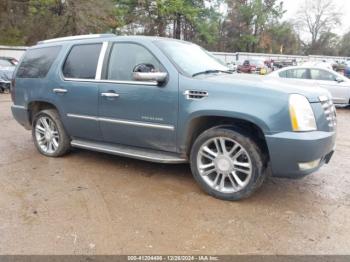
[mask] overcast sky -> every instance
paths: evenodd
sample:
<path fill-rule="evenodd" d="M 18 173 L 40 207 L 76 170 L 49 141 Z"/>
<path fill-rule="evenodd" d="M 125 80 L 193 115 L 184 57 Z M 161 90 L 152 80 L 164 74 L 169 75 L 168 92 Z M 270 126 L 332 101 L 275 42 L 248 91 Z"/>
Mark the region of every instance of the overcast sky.
<path fill-rule="evenodd" d="M 339 34 L 342 34 L 346 32 L 350 31 L 350 21 L 349 17 L 350 13 L 350 0 L 334 0 L 344 13 L 343 17 L 342 18 L 342 23 L 341 27 L 336 29 L 335 32 Z M 284 18 L 288 20 L 294 18 L 297 12 L 298 12 L 299 6 L 303 4 L 305 0 L 283 0 L 284 4 L 284 9 L 287 10 L 287 11 Z"/>

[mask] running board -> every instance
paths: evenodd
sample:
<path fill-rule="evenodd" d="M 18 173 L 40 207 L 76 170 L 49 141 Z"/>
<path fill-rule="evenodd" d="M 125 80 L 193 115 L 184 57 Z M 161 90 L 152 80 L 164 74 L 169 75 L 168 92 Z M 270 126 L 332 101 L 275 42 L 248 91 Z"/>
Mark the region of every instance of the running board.
<path fill-rule="evenodd" d="M 184 163 L 188 162 L 187 159 L 181 158 L 174 153 L 141 148 L 114 144 L 112 145 L 106 143 L 86 141 L 76 139 L 71 141 L 71 145 L 74 147 L 85 149 L 117 155 L 138 159 L 152 162 L 163 163 L 172 163 L 170 164 Z"/>

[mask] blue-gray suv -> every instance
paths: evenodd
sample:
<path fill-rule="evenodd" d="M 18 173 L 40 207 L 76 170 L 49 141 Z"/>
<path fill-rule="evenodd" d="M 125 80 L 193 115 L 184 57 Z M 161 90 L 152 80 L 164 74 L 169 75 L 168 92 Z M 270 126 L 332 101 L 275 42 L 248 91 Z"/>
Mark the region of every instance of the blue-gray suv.
<path fill-rule="evenodd" d="M 274 176 L 297 178 L 311 173 L 330 160 L 335 146 L 336 126 L 336 112 L 329 93 L 325 90 L 312 88 L 307 89 L 257 76 L 250 76 L 248 80 L 234 73 L 204 49 L 192 43 L 164 38 L 134 36 L 124 37 L 109 34 L 68 37 L 43 41 L 28 49 L 17 67 L 12 84 L 12 111 L 16 120 L 27 129 L 31 129 L 34 142 L 39 152 L 46 156 L 57 157 L 66 154 L 71 147 L 76 147 L 161 163 L 178 163 L 189 162 L 195 179 L 208 194 L 224 200 L 237 200 L 248 196 L 260 186 L 268 173 Z"/>

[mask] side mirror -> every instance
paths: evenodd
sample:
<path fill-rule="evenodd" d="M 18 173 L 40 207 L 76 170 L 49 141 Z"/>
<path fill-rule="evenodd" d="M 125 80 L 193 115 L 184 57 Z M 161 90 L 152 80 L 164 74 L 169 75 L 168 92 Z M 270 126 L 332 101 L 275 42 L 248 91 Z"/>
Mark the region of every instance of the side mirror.
<path fill-rule="evenodd" d="M 136 81 L 152 81 L 157 82 L 158 85 L 160 85 L 164 83 L 166 81 L 167 77 L 167 73 L 165 72 L 133 72 L 133 79 Z"/>
<path fill-rule="evenodd" d="M 336 77 L 335 81 L 339 83 L 344 82 L 344 81 L 341 77 L 337 76 L 339 77 Z"/>

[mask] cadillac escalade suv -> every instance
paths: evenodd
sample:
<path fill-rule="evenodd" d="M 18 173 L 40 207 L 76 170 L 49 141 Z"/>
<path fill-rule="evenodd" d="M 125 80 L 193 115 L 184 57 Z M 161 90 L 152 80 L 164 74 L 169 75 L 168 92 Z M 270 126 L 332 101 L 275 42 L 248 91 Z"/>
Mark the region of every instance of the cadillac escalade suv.
<path fill-rule="evenodd" d="M 31 129 L 35 146 L 41 154 L 51 157 L 58 157 L 67 153 L 71 147 L 81 148 L 161 163 L 189 163 L 194 177 L 203 190 L 215 197 L 226 200 L 237 200 L 248 196 L 260 186 L 267 174 L 280 177 L 299 178 L 315 171 L 330 160 L 335 146 L 336 124 L 336 114 L 330 95 L 326 90 L 313 88 L 307 89 L 262 77 L 250 78 L 231 73 L 226 67 L 209 53 L 197 45 L 182 41 L 164 38 L 136 36 L 123 37 L 108 34 L 67 37 L 43 41 L 28 49 L 17 67 L 12 83 L 13 117 L 27 129 Z"/>

